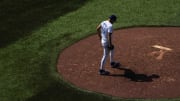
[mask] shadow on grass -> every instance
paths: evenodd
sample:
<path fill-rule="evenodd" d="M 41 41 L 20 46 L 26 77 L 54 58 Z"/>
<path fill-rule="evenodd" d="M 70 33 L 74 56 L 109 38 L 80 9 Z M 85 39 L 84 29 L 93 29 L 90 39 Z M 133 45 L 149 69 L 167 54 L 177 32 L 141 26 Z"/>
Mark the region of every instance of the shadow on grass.
<path fill-rule="evenodd" d="M 95 94 L 89 93 L 84 93 L 79 91 L 72 87 L 68 86 L 64 84 L 59 83 L 55 83 L 51 85 L 50 86 L 50 87 L 36 95 L 26 100 L 27 101 L 77 101 L 75 100 L 82 101 L 109 101 L 110 99 L 110 97 L 100 96 Z"/>
<path fill-rule="evenodd" d="M 21 38 L 28 36 L 34 30 L 42 26 L 48 22 L 52 20 L 69 12 L 71 12 L 78 9 L 79 8 L 87 2 L 89 0 L 12 0 L 3 0 L 1 1 L 0 2 L 0 44 L 0 48 L 6 47 L 8 45 Z"/>

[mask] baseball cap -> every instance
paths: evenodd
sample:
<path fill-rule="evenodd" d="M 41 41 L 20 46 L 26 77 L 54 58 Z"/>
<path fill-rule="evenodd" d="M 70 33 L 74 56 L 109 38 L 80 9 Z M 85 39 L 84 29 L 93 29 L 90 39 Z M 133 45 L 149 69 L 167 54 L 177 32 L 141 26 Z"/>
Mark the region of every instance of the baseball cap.
<path fill-rule="evenodd" d="M 110 18 L 110 20 L 116 21 L 117 17 L 114 15 L 112 15 L 108 18 Z"/>

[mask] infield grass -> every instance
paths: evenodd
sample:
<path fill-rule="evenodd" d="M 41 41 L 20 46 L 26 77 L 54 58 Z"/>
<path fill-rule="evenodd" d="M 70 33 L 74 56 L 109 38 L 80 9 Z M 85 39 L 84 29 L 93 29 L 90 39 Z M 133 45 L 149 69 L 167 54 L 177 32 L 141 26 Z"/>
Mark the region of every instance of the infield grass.
<path fill-rule="evenodd" d="M 75 100 L 80 101 L 179 101 L 179 98 L 171 99 L 159 99 L 155 100 L 149 99 L 126 99 L 113 97 L 80 89 L 64 81 L 60 75 L 56 72 L 56 63 L 59 53 L 63 51 L 63 49 L 78 41 L 79 40 L 89 36 L 96 32 L 95 28 L 102 20 L 106 20 L 109 15 L 114 14 L 118 15 L 118 20 L 114 28 L 122 28 L 138 26 L 180 26 L 180 0 L 109 0 L 74 0 L 70 1 L 64 0 L 34 0 L 36 1 L 28 0 L 2 0 L 0 3 L 0 35 L 1 33 L 0 42 L 0 101 L 71 101 Z"/>

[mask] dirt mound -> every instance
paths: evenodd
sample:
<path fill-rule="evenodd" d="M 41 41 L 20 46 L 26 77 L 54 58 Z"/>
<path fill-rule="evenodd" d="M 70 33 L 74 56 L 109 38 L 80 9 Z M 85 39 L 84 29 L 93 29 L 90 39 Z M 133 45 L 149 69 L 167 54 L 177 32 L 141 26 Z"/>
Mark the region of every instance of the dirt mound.
<path fill-rule="evenodd" d="M 144 27 L 142 28 L 131 28 L 118 30 L 114 31 L 113 36 L 113 41 L 115 48 L 115 53 L 114 58 L 121 63 L 122 66 L 118 69 L 111 68 L 109 64 L 109 60 L 107 61 L 105 69 L 111 72 L 109 76 L 102 76 L 98 74 L 99 67 L 102 56 L 102 48 L 99 40 L 97 35 L 91 36 L 78 42 L 66 49 L 60 54 L 57 65 L 58 71 L 63 78 L 80 88 L 92 91 L 100 92 L 108 95 L 117 96 L 121 98 L 173 98 L 180 97 L 180 72 L 179 74 L 180 68 L 180 27 Z"/>

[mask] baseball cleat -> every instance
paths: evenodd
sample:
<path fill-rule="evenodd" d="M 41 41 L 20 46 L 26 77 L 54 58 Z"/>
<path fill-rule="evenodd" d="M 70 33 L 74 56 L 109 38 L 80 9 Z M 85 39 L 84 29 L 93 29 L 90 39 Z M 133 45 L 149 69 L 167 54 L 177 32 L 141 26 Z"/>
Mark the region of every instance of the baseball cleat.
<path fill-rule="evenodd" d="M 103 70 L 99 70 L 99 74 L 102 75 L 109 75 L 110 73 L 110 72 Z"/>
<path fill-rule="evenodd" d="M 110 63 L 112 64 L 110 64 L 112 68 L 119 68 L 120 67 L 120 63 L 112 62 Z"/>

